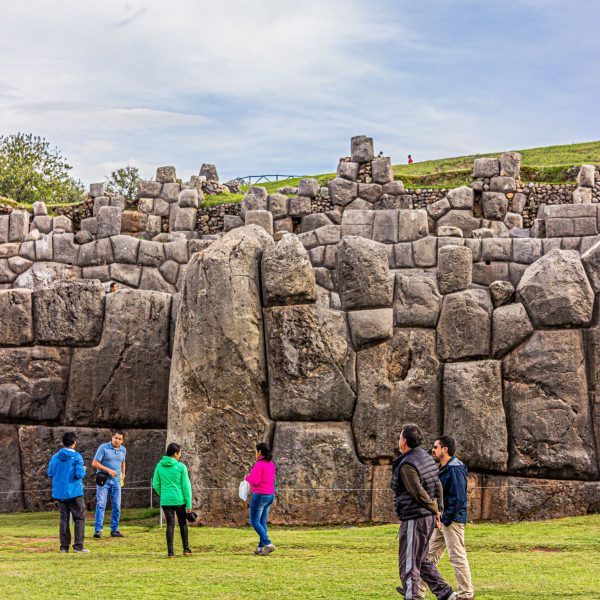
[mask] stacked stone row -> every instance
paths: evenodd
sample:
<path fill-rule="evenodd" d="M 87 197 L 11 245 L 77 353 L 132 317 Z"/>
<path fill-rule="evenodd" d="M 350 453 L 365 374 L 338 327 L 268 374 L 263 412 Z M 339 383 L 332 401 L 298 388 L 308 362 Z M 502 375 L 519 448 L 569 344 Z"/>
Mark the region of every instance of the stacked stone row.
<path fill-rule="evenodd" d="M 52 233 L 40 240 L 0 244 L 0 287 L 20 287 L 32 289 L 45 285 L 52 281 L 62 279 L 96 279 L 102 282 L 114 281 L 125 287 L 174 293 L 181 288 L 185 267 L 191 255 L 209 245 L 212 240 L 180 239 L 165 243 L 148 240 L 142 240 L 126 235 L 117 235 L 96 240 L 80 245 L 75 243 L 72 233 Z"/>
<path fill-rule="evenodd" d="M 135 487 L 141 487 L 150 481 L 155 463 L 163 453 L 166 439 L 170 344 L 174 320 L 172 296 L 161 292 L 126 290 L 107 295 L 98 281 L 60 281 L 33 291 L 26 289 L 0 290 L 0 435 L 3 442 L 0 446 L 0 458 L 8 474 L 0 482 L 0 512 L 49 509 L 53 506 L 50 493 L 45 491 L 46 465 L 59 446 L 64 431 L 76 431 L 89 474 L 95 449 L 110 438 L 112 426 L 124 427 L 128 456 L 128 472 Z M 125 489 L 123 496 L 125 506 L 148 506 L 148 492 Z M 86 503 L 93 504 L 93 491 L 86 490 Z"/>

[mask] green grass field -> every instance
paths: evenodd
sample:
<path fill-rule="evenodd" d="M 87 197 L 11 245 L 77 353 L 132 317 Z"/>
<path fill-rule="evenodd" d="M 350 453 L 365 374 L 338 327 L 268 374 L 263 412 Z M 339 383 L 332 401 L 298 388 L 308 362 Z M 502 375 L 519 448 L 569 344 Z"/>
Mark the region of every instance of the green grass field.
<path fill-rule="evenodd" d="M 163 529 L 158 528 L 157 510 L 126 510 L 121 526 L 126 539 L 92 539 L 93 525 L 89 514 L 86 529 L 86 545 L 92 552 L 88 555 L 58 553 L 58 513 L 26 513 L 0 516 L 0 598 L 22 599 L 111 598 L 120 599 L 297 599 L 372 599 L 397 598 L 397 526 L 378 526 L 321 528 L 293 528 L 271 527 L 270 534 L 279 551 L 267 557 L 253 556 L 256 538 L 251 528 L 192 528 L 189 535 L 194 556 L 183 558 L 176 530 L 176 559 L 167 560 Z M 600 514 L 584 517 L 504 525 L 481 523 L 467 526 L 467 541 L 477 599 L 491 600 L 526 599 L 545 600 L 551 598 L 592 600 L 600 598 Z M 455 580 L 445 556 L 440 569 L 452 584 Z"/>

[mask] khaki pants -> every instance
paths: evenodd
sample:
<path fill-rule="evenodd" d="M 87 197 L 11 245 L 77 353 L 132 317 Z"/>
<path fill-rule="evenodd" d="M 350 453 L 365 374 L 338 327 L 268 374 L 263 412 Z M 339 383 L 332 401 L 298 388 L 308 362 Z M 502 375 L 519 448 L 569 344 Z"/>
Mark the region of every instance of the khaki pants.
<path fill-rule="evenodd" d="M 446 548 L 448 551 L 449 559 L 454 571 L 458 584 L 458 590 L 459 598 L 465 599 L 474 597 L 474 592 L 471 580 L 470 571 L 464 539 L 464 531 L 465 525 L 461 523 L 453 522 L 448 526 L 443 526 L 441 530 L 436 527 L 429 543 L 429 559 L 437 565 L 443 554 Z M 422 579 L 419 583 L 419 598 L 424 598 L 427 588 Z"/>

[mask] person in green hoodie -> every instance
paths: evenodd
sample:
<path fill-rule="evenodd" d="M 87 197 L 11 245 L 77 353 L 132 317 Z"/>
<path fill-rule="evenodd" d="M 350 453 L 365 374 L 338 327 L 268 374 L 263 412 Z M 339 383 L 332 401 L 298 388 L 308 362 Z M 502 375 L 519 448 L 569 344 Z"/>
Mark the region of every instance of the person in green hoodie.
<path fill-rule="evenodd" d="M 165 454 L 156 466 L 153 478 L 153 488 L 160 497 L 160 504 L 167 521 L 166 535 L 168 554 L 169 559 L 174 557 L 173 541 L 176 515 L 180 529 L 184 555 L 192 555 L 189 545 L 186 514 L 191 512 L 192 495 L 191 484 L 186 466 L 180 462 L 181 454 L 181 446 L 176 443 L 169 443 Z"/>

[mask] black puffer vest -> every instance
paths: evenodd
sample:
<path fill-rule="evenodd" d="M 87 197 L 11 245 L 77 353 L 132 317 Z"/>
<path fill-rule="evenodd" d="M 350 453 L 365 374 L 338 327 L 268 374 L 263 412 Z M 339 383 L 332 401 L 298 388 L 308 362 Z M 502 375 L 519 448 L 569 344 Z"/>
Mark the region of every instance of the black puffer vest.
<path fill-rule="evenodd" d="M 421 484 L 432 500 L 438 498 L 436 483 L 438 479 L 438 468 L 432 457 L 421 446 L 408 451 L 394 462 L 391 486 L 394 493 L 394 503 L 397 516 L 403 521 L 424 517 L 432 516 L 431 512 L 414 500 L 407 490 L 400 474 L 400 469 L 403 465 L 408 464 L 415 468 L 420 476 Z"/>

